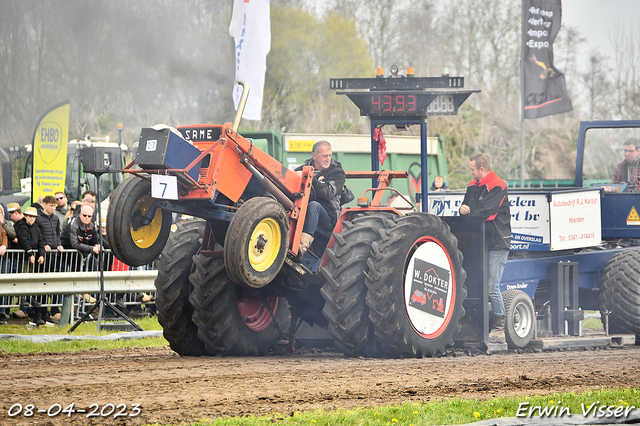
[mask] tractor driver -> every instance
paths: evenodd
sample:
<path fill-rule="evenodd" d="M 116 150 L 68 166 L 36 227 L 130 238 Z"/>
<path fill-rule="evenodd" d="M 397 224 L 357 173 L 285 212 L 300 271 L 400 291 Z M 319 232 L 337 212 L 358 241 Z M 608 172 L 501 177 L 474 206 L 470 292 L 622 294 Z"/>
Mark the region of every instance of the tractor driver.
<path fill-rule="evenodd" d="M 324 229 L 331 232 L 337 222 L 341 210 L 340 200 L 345 180 L 345 173 L 340 163 L 332 159 L 332 147 L 328 141 L 319 141 L 314 144 L 312 151 L 312 158 L 305 160 L 304 166 L 314 166 L 314 174 L 311 193 L 299 248 L 298 259 L 301 260 L 304 254 L 312 244 L 317 227 Z M 295 172 L 301 172 L 303 166 L 299 166 Z"/>
<path fill-rule="evenodd" d="M 629 138 L 623 143 L 624 156 L 624 160 L 618 164 L 616 166 L 613 173 L 613 183 L 628 183 L 628 192 L 639 192 L 640 190 L 639 184 L 640 176 L 639 170 L 640 156 L 640 140 L 633 138 Z"/>

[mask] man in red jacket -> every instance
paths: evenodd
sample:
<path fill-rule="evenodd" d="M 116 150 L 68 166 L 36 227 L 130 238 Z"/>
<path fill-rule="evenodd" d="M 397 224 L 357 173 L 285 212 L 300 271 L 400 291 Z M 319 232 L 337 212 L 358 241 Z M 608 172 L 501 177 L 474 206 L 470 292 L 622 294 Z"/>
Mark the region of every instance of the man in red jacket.
<path fill-rule="evenodd" d="M 507 185 L 492 169 L 491 158 L 485 153 L 472 157 L 470 163 L 470 171 L 474 179 L 468 185 L 462 205 L 459 210 L 460 214 L 478 217 L 484 220 L 486 224 L 487 239 L 489 251 L 488 255 L 489 297 L 492 309 L 490 342 L 505 343 L 504 331 L 505 309 L 499 286 L 510 248 L 511 237 L 510 214 Z"/>

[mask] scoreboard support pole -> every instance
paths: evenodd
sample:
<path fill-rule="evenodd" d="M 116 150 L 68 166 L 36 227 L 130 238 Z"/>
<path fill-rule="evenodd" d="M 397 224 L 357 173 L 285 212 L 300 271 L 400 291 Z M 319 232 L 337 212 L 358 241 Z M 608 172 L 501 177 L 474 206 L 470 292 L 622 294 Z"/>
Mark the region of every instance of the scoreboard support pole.
<path fill-rule="evenodd" d="M 429 188 L 428 167 L 427 125 L 427 118 L 388 118 L 370 117 L 371 127 L 371 171 L 379 171 L 380 169 L 378 150 L 379 143 L 374 140 L 374 132 L 377 127 L 381 127 L 385 125 L 397 125 L 401 126 L 420 125 L 420 147 L 421 169 L 420 175 L 421 179 L 421 190 L 420 199 L 415 201 L 421 204 L 421 211 L 428 212 L 428 201 L 427 196 Z M 377 179 L 372 179 L 372 187 L 377 188 L 379 183 Z"/>

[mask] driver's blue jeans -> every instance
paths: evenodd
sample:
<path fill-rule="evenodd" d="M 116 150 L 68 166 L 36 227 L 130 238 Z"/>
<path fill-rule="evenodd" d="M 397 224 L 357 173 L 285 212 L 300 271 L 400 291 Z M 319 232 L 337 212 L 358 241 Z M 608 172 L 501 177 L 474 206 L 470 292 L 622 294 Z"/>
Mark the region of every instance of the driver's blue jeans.
<path fill-rule="evenodd" d="M 499 288 L 499 284 L 501 280 L 506 263 L 509 252 L 509 249 L 498 249 L 494 250 L 489 250 L 488 259 L 488 273 L 489 295 L 489 300 L 491 304 L 493 316 L 505 316 L 505 310 L 502 296 Z"/>
<path fill-rule="evenodd" d="M 307 212 L 303 228 L 303 232 L 313 236 L 317 230 L 318 226 L 328 231 L 332 231 L 332 223 L 324 207 L 318 201 L 310 201 L 308 204 Z"/>

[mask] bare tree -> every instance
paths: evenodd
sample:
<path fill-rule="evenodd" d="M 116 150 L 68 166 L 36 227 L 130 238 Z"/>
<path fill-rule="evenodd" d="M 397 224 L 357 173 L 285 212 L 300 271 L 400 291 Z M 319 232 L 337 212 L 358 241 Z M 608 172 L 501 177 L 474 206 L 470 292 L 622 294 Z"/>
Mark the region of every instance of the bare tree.
<path fill-rule="evenodd" d="M 587 103 L 589 108 L 590 120 L 599 119 L 610 117 L 611 110 L 611 91 L 612 85 L 608 77 L 609 71 L 607 64 L 607 57 L 595 50 L 590 53 L 589 65 L 587 71 L 581 76 L 586 89 Z"/>
<path fill-rule="evenodd" d="M 640 30 L 634 28 L 627 32 L 623 27 L 619 26 L 617 32 L 610 36 L 610 41 L 613 48 L 614 56 L 613 83 L 616 98 L 615 103 L 615 110 L 619 118 L 626 119 L 637 118 L 640 113 L 640 107 L 639 103 L 640 97 L 640 42 L 637 40 L 640 35 Z"/>

